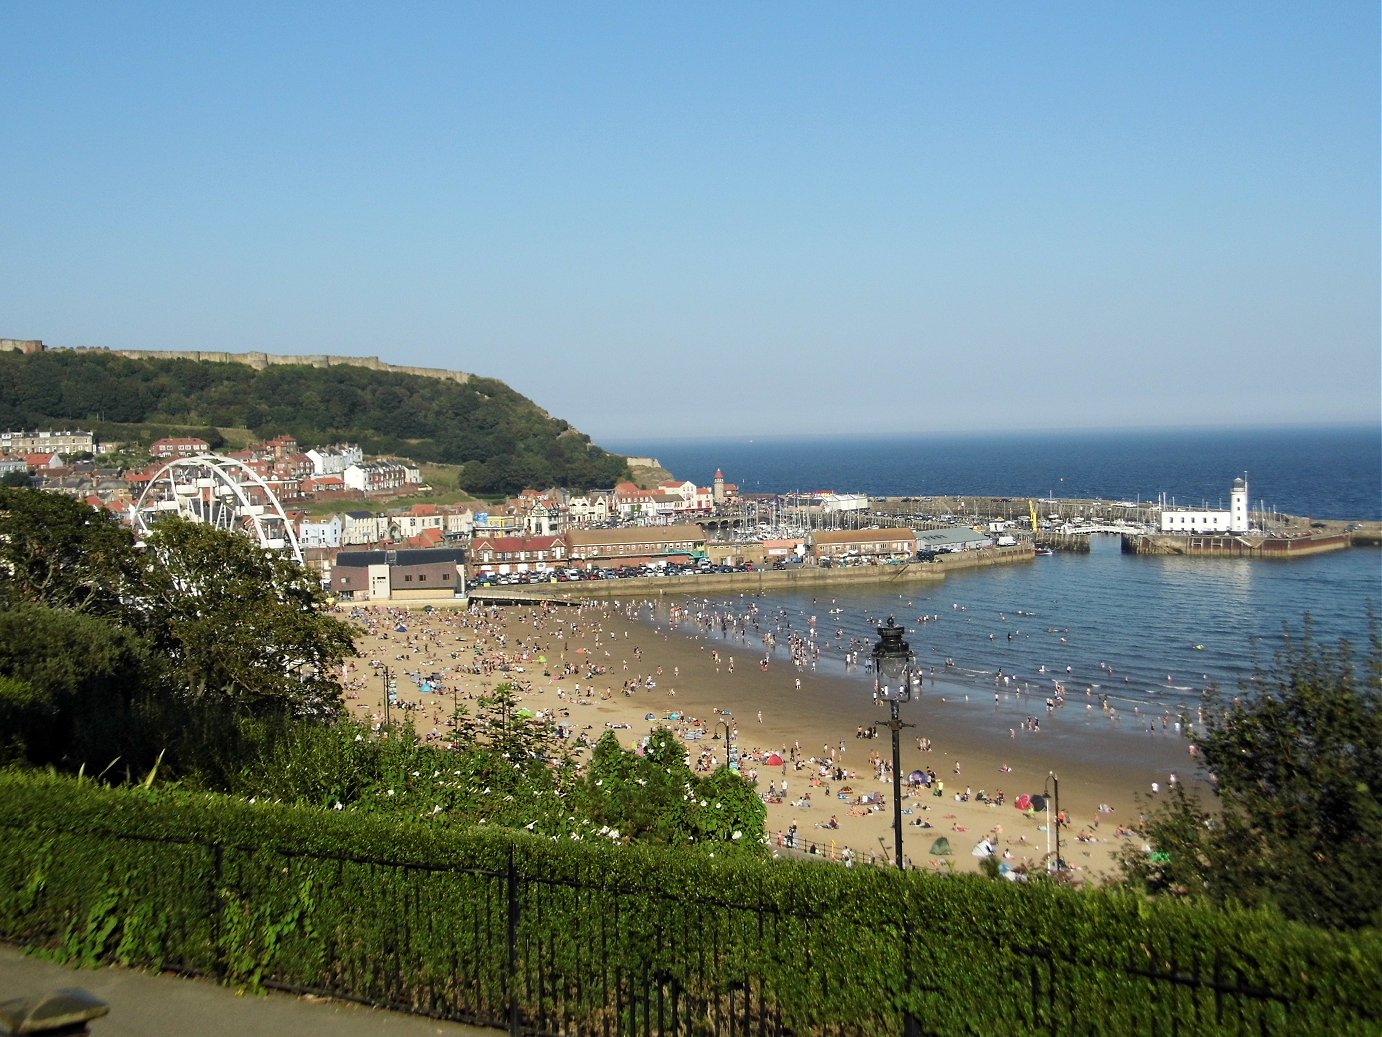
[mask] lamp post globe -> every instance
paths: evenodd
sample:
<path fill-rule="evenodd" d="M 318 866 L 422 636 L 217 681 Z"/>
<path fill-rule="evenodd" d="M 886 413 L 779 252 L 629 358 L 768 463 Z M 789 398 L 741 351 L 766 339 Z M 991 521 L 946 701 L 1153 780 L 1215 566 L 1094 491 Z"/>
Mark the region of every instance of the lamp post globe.
<path fill-rule="evenodd" d="M 901 792 L 900 734 L 902 727 L 913 726 L 902 722 L 899 715 L 899 704 L 911 700 L 912 674 L 915 657 L 903 636 L 906 629 L 896 624 L 893 617 L 889 617 L 886 624 L 878 628 L 879 640 L 874 647 L 872 655 L 875 673 L 875 700 L 887 700 L 891 709 L 888 725 L 892 734 L 892 756 L 895 856 L 895 863 L 900 871 L 904 868 Z"/>
<path fill-rule="evenodd" d="M 897 625 L 893 617 L 889 617 L 886 624 L 877 628 L 879 637 L 872 654 L 876 676 L 876 689 L 880 698 L 891 701 L 902 702 L 909 701 L 911 689 L 911 669 L 915 658 L 908 643 L 903 638 L 906 629 Z"/>

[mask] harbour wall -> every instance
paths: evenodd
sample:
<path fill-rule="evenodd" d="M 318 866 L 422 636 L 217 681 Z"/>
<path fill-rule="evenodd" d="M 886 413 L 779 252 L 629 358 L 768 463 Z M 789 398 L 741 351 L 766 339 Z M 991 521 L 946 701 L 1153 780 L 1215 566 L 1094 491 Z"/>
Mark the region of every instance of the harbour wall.
<path fill-rule="evenodd" d="M 1271 559 L 1280 560 L 1312 556 L 1344 549 L 1351 545 L 1351 537 L 1348 533 L 1290 538 L 1259 538 L 1229 535 L 1123 535 L 1122 550 L 1124 554 L 1145 555 Z"/>
<path fill-rule="evenodd" d="M 554 600 L 567 601 L 592 598 L 661 596 L 668 593 L 710 597 L 746 593 L 777 592 L 802 587 L 896 584 L 943 581 L 947 572 L 1032 561 L 1035 556 L 1030 546 L 1022 546 L 958 552 L 927 562 L 839 567 L 795 566 L 785 570 L 761 569 L 749 572 L 698 574 L 560 583 L 471 588 L 468 593 L 473 600 L 498 602 Z"/>

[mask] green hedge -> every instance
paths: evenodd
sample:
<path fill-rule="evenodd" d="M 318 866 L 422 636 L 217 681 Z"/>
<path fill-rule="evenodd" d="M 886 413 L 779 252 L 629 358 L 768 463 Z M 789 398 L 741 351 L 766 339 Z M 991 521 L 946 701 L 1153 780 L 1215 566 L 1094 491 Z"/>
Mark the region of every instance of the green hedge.
<path fill-rule="evenodd" d="M 64 779 L 0 774 L 0 936 L 88 964 L 112 961 L 210 974 L 238 984 L 308 989 L 454 1019 L 506 1025 L 511 1004 L 528 1030 L 713 1033 L 743 1028 L 800 1033 L 901 1034 L 909 1011 L 925 1033 L 1382 1033 L 1382 935 L 1322 933 L 1258 913 L 1225 912 L 1108 891 L 1079 892 L 1055 886 L 788 862 L 769 863 L 542 839 L 506 831 L 471 830 L 170 791 L 114 790 Z"/>

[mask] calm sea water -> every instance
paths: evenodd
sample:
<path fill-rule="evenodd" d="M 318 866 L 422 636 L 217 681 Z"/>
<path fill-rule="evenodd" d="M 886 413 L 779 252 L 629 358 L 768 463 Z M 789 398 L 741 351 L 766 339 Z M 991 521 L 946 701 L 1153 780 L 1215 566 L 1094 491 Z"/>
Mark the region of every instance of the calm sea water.
<path fill-rule="evenodd" d="M 1108 696 L 1117 707 L 1147 716 L 1193 710 L 1204 687 L 1238 688 L 1274 659 L 1285 635 L 1300 638 L 1308 615 L 1314 639 L 1331 644 L 1343 638 L 1365 650 L 1371 629 L 1369 614 L 1382 608 L 1382 550 L 1361 548 L 1283 562 L 1126 556 L 1117 537 L 1094 537 L 1089 555 L 1062 554 L 1025 564 L 951 574 L 939 585 L 915 585 L 900 595 L 880 586 L 846 591 L 830 588 L 700 604 L 741 614 L 755 608 L 757 621 L 812 636 L 821 647 L 820 669 L 844 673 L 843 652 L 852 640 L 872 646 L 876 624 L 892 614 L 905 626 L 920 663 L 943 674 L 946 660 L 953 660 L 952 679 L 975 689 L 974 700 L 991 702 L 999 671 L 1045 694 L 1059 678 L 1072 698 Z M 1382 436 L 1377 428 L 1253 431 L 1208 434 L 1144 433 L 928 437 L 913 439 L 798 440 L 623 443 L 614 449 L 657 456 L 676 475 L 707 485 L 717 466 L 747 493 L 829 488 L 883 495 L 965 494 L 1149 500 L 1163 491 L 1185 505 L 1225 502 L 1233 475 L 1247 470 L 1253 502 L 1298 515 L 1367 519 L 1382 518 Z"/>
<path fill-rule="evenodd" d="M 623 441 L 606 446 L 623 453 L 655 456 L 678 477 L 708 486 L 717 467 L 745 493 L 762 493 L 825 489 L 889 496 L 952 494 L 1155 501 L 1163 493 L 1183 506 L 1225 508 L 1233 478 L 1247 472 L 1251 503 L 1298 516 L 1382 520 L 1382 428 L 1373 425 L 1332 428 L 1256 429 L 1230 430 L 928 435 L 907 438 L 863 437 Z"/>

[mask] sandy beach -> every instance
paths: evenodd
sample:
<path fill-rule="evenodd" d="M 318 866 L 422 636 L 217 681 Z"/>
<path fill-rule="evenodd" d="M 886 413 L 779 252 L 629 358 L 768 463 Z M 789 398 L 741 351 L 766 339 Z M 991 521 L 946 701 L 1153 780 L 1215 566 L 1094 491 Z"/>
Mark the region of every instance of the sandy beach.
<path fill-rule="evenodd" d="M 592 744 L 610 729 L 630 749 L 661 725 L 683 738 L 693 767 L 710 769 L 725 762 L 727 728 L 767 807 L 767 833 L 773 852 L 882 864 L 893 859 L 891 746 L 887 709 L 874 704 L 868 680 L 815 674 L 808 656 L 773 652 L 745 627 L 738 639 L 715 636 L 717 619 L 659 603 L 620 600 L 572 606 L 434 607 L 340 606 L 362 631 L 346 675 L 347 707 L 356 718 L 378 726 L 384 719 L 384 666 L 393 670 L 399 692 L 390 718 L 411 721 L 420 737 L 446 745 L 454 702 L 473 715 L 476 700 L 502 682 L 515 685 L 523 705 L 583 733 Z M 977 872 L 981 861 L 972 851 L 985 838 L 1010 865 L 1040 868 L 1054 839 L 1050 812 L 1028 813 L 1014 807 L 1019 797 L 1059 787 L 1060 807 L 1068 822 L 1060 831 L 1061 855 L 1080 880 L 1094 881 L 1116 872 L 1113 860 L 1137 823 L 1142 800 L 1179 768 L 1183 781 L 1194 772 L 1183 739 L 1141 738 L 1092 726 L 1075 702 L 1052 713 L 1037 701 L 1038 730 L 1012 726 L 1010 692 L 995 691 L 994 714 L 986 716 L 973 687 L 952 686 L 935 674 L 927 676 L 919 697 L 902 706 L 902 751 L 904 852 L 913 867 Z M 935 774 L 934 787 L 906 787 L 915 770 Z M 941 837 L 948 841 L 951 854 L 932 852 Z M 1052 732 L 1071 711 L 1060 738 Z"/>

